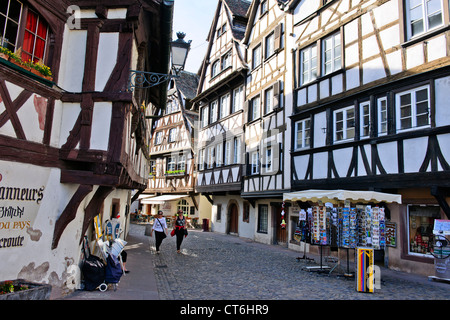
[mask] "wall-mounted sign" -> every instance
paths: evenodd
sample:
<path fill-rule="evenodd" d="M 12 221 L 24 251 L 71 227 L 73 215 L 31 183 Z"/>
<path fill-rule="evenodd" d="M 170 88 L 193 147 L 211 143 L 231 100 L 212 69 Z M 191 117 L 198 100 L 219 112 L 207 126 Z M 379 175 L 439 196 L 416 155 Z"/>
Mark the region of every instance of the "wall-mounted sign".
<path fill-rule="evenodd" d="M 385 230 L 386 246 L 395 247 L 397 246 L 397 232 L 396 223 L 394 222 L 386 221 L 385 224 Z"/>

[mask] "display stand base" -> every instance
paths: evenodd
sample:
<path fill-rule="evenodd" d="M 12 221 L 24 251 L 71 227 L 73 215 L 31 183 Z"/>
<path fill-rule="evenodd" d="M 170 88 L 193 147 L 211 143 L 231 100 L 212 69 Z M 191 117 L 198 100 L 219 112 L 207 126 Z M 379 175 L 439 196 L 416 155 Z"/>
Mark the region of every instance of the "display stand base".
<path fill-rule="evenodd" d="M 329 272 L 330 267 L 328 266 L 311 266 L 309 267 L 305 267 L 306 270 L 312 272 Z"/>
<path fill-rule="evenodd" d="M 434 281 L 443 282 L 450 283 L 450 279 L 445 278 L 441 278 L 434 276 L 429 276 L 428 279 L 430 281 Z"/>

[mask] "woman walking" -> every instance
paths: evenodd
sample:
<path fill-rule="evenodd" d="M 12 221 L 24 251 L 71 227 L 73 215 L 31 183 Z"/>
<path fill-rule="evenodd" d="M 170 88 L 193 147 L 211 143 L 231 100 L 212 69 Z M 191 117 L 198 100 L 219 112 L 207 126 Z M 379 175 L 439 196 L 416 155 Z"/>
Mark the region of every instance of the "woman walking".
<path fill-rule="evenodd" d="M 180 249 L 183 239 L 187 234 L 186 223 L 186 219 L 183 214 L 183 210 L 179 210 L 177 216 L 174 227 L 175 229 L 177 251 L 177 253 L 181 253 Z"/>
<path fill-rule="evenodd" d="M 163 213 L 162 211 L 158 211 L 158 213 L 153 225 L 153 227 L 150 233 L 150 237 L 152 237 L 153 231 L 155 231 L 155 235 L 156 253 L 158 254 L 160 253 L 159 249 L 162 242 L 165 237 L 166 239 L 167 233 L 167 226 L 165 217 L 163 217 Z"/>

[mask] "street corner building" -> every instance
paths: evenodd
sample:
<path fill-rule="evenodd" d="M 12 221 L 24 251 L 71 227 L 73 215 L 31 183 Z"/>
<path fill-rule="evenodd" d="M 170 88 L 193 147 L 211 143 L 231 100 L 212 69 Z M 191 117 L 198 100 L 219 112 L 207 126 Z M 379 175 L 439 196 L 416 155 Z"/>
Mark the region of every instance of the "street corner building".
<path fill-rule="evenodd" d="M 94 246 L 95 234 L 93 225 L 94 217 L 99 225 L 111 219 L 117 219 L 126 236 L 129 219 L 128 211 L 134 195 L 145 190 L 148 176 L 148 143 L 150 135 L 146 121 L 146 107 L 149 103 L 162 107 L 166 103 L 167 85 L 144 89 L 130 87 L 131 70 L 147 71 L 167 74 L 169 70 L 169 45 L 172 33 L 173 1 L 138 1 L 134 0 L 94 1 L 26 1 L 8 0 L 1 12 L 0 63 L 0 263 L 1 272 L 0 281 L 18 279 L 50 284 L 63 294 L 74 286 L 68 282 L 69 268 L 82 265 L 82 245 Z"/>

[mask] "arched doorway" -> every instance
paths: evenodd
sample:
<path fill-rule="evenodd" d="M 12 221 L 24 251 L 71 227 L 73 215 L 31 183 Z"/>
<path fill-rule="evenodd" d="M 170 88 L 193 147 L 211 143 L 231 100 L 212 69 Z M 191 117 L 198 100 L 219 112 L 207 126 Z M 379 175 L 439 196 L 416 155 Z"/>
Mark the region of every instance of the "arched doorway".
<path fill-rule="evenodd" d="M 233 234 L 238 234 L 238 208 L 236 204 L 235 203 L 231 203 L 229 207 L 228 214 L 228 233 Z"/>

